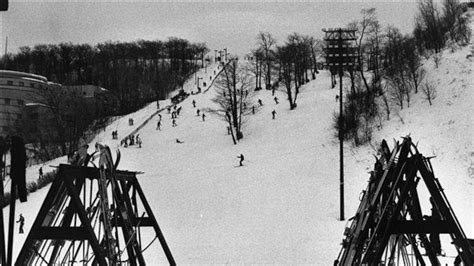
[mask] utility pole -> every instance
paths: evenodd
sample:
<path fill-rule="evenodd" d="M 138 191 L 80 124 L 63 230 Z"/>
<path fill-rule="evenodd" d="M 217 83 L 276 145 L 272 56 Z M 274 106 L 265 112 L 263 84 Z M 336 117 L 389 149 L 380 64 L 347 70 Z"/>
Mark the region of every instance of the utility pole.
<path fill-rule="evenodd" d="M 340 221 L 344 220 L 344 166 L 343 149 L 344 127 L 342 118 L 343 116 L 343 86 L 342 81 L 344 69 L 355 66 L 357 57 L 357 54 L 355 48 L 351 47 L 351 41 L 355 41 L 355 29 L 345 29 L 340 28 L 336 29 L 322 29 L 325 34 L 325 41 L 328 43 L 325 49 L 326 53 L 326 66 L 331 67 L 338 67 L 339 81 L 340 88 L 339 95 L 339 104 L 340 102 L 338 125 L 339 130 L 338 134 L 340 145 L 339 149 L 340 151 Z"/>

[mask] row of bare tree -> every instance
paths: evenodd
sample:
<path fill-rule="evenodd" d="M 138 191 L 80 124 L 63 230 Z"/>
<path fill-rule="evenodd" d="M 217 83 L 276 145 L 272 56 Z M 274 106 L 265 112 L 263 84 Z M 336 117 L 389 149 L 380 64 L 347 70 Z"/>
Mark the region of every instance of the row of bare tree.
<path fill-rule="evenodd" d="M 467 9 L 467 4 L 460 4 L 459 0 L 443 0 L 441 11 L 433 0 L 421 0 L 418 4 L 418 13 L 415 18 L 414 38 L 416 38 L 417 44 L 419 50 L 433 50 L 436 54 L 444 47 L 448 41 L 460 44 L 465 44 L 469 43 L 471 34 L 468 22 L 468 17 L 464 14 Z"/>
<path fill-rule="evenodd" d="M 429 57 L 434 52 L 433 58 L 437 65 L 439 58 L 439 53 L 448 42 L 463 45 L 469 43 L 470 35 L 466 18 L 464 14 L 465 6 L 457 0 L 444 0 L 442 12 L 440 12 L 432 0 L 420 0 L 418 6 L 418 13 L 415 18 L 416 23 L 413 33 L 404 35 L 395 27 L 390 25 L 384 28 L 380 25 L 374 8 L 361 10 L 361 19 L 349 23 L 348 27 L 356 29 L 358 38 L 356 44 L 359 54 L 358 67 L 347 71 L 347 75 L 352 79 L 351 89 L 345 100 L 345 111 L 342 117 L 336 117 L 336 127 L 344 127 L 345 137 L 353 140 L 356 145 L 371 141 L 371 123 L 379 114 L 377 99 L 381 99 L 385 107 L 386 119 L 390 119 L 390 110 L 395 104 L 401 108 L 410 107 L 411 94 L 421 90 L 430 105 L 436 96 L 436 86 L 430 81 L 425 79 L 426 73 L 423 67 L 423 56 Z"/>
<path fill-rule="evenodd" d="M 119 112 L 126 113 L 132 111 L 153 99 L 165 98 L 170 91 L 183 84 L 190 74 L 194 72 L 199 64 L 204 66 L 204 56 L 209 50 L 204 43 L 191 43 L 184 39 L 172 37 L 165 41 L 155 40 L 157 41 L 142 40 L 131 42 L 108 42 L 95 45 L 66 43 L 43 45 L 36 45 L 32 48 L 28 47 L 21 47 L 19 52 L 15 54 L 9 54 L 3 58 L 1 63 L 8 69 L 43 75 L 53 82 L 68 85 L 78 85 L 89 84 L 101 86 L 114 93 L 119 99 Z"/>
<path fill-rule="evenodd" d="M 311 78 L 315 80 L 318 66 L 317 59 L 322 53 L 322 42 L 310 36 L 296 33 L 289 35 L 283 45 L 278 45 L 276 40 L 269 32 L 260 32 L 257 37 L 257 48 L 251 52 L 251 60 L 254 66 L 252 71 L 255 75 L 255 90 L 262 89 L 261 81 L 263 77 L 266 89 L 277 89 L 282 82 L 287 92 L 290 109 L 293 109 L 297 107 L 296 101 L 298 96 L 300 87 L 309 81 L 308 72 L 311 74 Z"/>

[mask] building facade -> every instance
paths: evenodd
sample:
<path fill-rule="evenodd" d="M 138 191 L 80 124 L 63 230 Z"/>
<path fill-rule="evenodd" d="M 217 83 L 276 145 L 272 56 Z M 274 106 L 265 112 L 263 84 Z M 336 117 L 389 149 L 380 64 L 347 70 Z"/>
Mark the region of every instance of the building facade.
<path fill-rule="evenodd" d="M 15 134 L 22 131 L 20 122 L 25 114 L 25 106 L 32 103 L 41 103 L 42 101 L 38 90 L 44 89 L 48 87 L 48 80 L 42 76 L 28 73 L 6 70 L 0 70 L 0 136 L 6 137 L 4 136 Z"/>

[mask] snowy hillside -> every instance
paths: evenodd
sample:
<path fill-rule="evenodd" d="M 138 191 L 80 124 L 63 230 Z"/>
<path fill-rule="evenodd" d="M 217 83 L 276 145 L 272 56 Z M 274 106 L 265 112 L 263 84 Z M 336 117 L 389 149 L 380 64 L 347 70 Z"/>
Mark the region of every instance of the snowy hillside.
<path fill-rule="evenodd" d="M 339 165 L 338 144 L 332 125 L 334 112 L 338 110 L 338 103 L 334 100 L 338 90 L 330 89 L 330 75 L 324 71 L 315 79 L 302 87 L 297 109 L 290 111 L 283 91 L 277 91 L 276 95 L 281 101 L 276 105 L 270 91 L 260 91 L 256 99 L 261 98 L 264 105 L 261 111 L 253 116 L 244 130 L 244 137 L 238 145 L 234 145 L 226 130 L 226 123 L 207 113 L 204 122 L 190 103 L 195 100 L 198 108 L 204 109 L 212 105 L 213 89 L 205 93 L 191 96 L 179 105 L 183 107 L 175 128 L 171 126 L 170 114 L 162 110 L 162 130 L 156 130 L 157 115 L 138 132 L 143 142 L 142 149 L 135 146 L 120 148 L 122 157 L 119 169 L 145 172 L 138 177 L 177 263 L 182 264 L 306 264 L 331 265 L 339 252 L 345 221 L 339 221 Z M 383 139 L 392 140 L 410 134 L 424 156 L 437 156 L 432 161 L 434 169 L 467 236 L 474 238 L 474 190 L 473 105 L 472 53 L 474 49 L 472 45 L 454 51 L 444 50 L 438 69 L 430 59 L 425 65 L 429 78 L 437 85 L 438 96 L 431 107 L 420 92 L 413 96 L 411 107 L 399 110 L 375 132 L 373 144 L 358 148 L 345 145 L 346 207 L 346 219 L 353 215 L 359 203 L 359 193 L 367 185 L 368 172 L 373 166 L 374 147 Z M 94 140 L 116 148 L 120 139 L 131 132 L 156 111 L 156 102 L 137 112 L 118 119 Z M 29 230 L 48 188 L 45 188 L 29 196 L 28 202 L 17 205 L 17 211 L 26 217 L 25 230 Z M 157 241 L 144 253 L 150 265 L 166 264 L 166 259 Z M 27 234 L 16 237 L 14 255 L 18 253 Z M 244 167 L 237 167 L 240 153 L 245 155 Z M 118 129 L 119 141 L 111 139 L 111 133 Z M 454 250 L 446 245 L 442 246 L 450 256 L 454 255 Z M 37 167 L 29 171 L 29 178 L 35 178 Z M 195 87 L 191 80 L 185 87 L 189 91 Z M 277 110 L 276 120 L 272 120 L 271 110 Z M 135 126 L 128 126 L 129 117 L 135 120 Z M 200 75 L 208 78 L 208 74 L 201 71 Z M 162 108 L 169 103 L 159 102 Z M 443 243 L 450 243 L 449 239 L 443 239 Z M 177 138 L 185 143 L 179 144 Z"/>

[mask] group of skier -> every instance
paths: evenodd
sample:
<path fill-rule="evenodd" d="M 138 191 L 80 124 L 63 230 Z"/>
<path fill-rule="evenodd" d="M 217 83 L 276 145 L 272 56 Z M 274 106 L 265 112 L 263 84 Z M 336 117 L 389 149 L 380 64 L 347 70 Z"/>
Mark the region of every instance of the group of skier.
<path fill-rule="evenodd" d="M 112 139 L 117 139 L 118 137 L 118 130 L 114 130 L 116 131 L 112 131 Z"/>
<path fill-rule="evenodd" d="M 138 133 L 135 137 L 133 134 L 130 134 L 129 136 L 125 138 L 121 141 L 120 146 L 122 146 L 126 148 L 129 146 L 132 146 L 136 144 L 141 149 L 142 141 Z"/>

